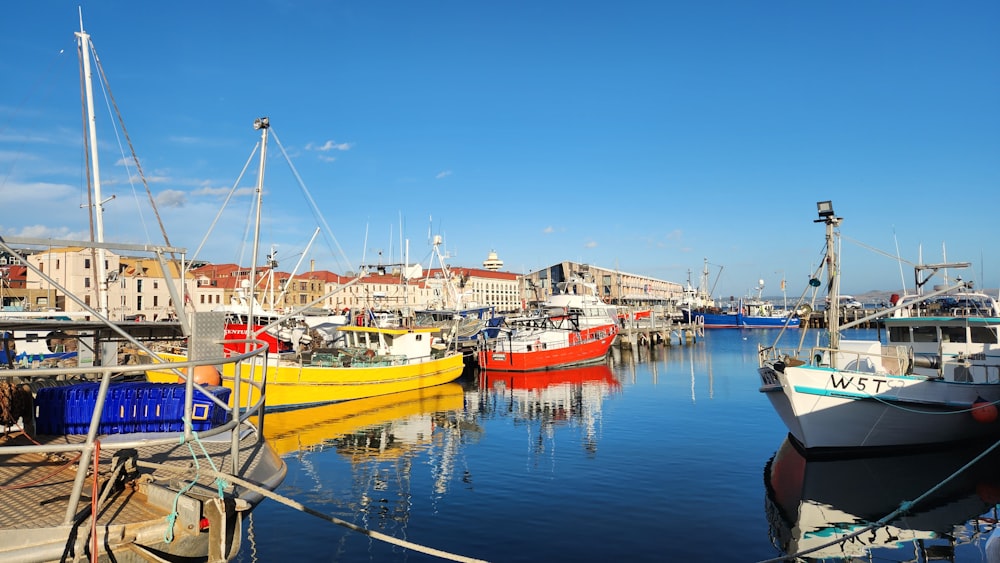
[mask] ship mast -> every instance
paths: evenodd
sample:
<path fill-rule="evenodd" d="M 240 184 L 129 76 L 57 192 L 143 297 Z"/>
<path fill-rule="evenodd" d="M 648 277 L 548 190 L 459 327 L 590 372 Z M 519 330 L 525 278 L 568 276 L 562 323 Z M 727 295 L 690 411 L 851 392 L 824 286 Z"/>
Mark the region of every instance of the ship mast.
<path fill-rule="evenodd" d="M 257 183 L 256 188 L 256 210 L 250 274 L 249 272 L 250 294 L 247 315 L 247 339 L 254 338 L 254 307 L 256 303 L 255 295 L 256 285 L 256 267 L 258 256 L 262 207 L 262 197 L 269 126 L 269 117 L 261 117 L 254 120 L 254 128 L 261 130 L 261 149 Z"/>
<path fill-rule="evenodd" d="M 826 227 L 826 254 L 825 263 L 827 274 L 827 287 L 829 302 L 826 307 L 827 321 L 830 342 L 829 343 L 830 348 L 835 350 L 839 347 L 840 331 L 839 323 L 840 319 L 839 294 L 839 255 L 837 251 L 837 244 L 835 238 L 835 230 L 843 220 L 836 216 L 831 201 L 822 201 L 817 203 L 817 207 L 819 218 L 813 221 L 825 223 Z M 832 362 L 831 367 L 837 367 Z"/>
<path fill-rule="evenodd" d="M 99 290 L 98 312 L 103 316 L 107 317 L 109 312 L 109 281 L 107 269 L 106 251 L 103 246 L 104 238 L 103 205 L 99 166 L 96 125 L 92 83 L 92 74 L 90 60 L 90 36 L 83 30 L 82 9 L 80 15 L 80 31 L 75 34 L 79 41 L 79 50 L 83 65 L 87 118 L 86 125 L 89 135 L 96 230 L 97 256 L 96 273 Z"/>

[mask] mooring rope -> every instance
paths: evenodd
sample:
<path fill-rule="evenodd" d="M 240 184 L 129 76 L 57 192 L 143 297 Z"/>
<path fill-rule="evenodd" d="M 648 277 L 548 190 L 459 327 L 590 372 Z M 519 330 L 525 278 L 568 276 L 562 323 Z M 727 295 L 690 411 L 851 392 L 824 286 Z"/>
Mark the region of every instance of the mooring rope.
<path fill-rule="evenodd" d="M 868 532 L 889 524 L 893 519 L 908 512 L 915 506 L 990 453 L 1000 445 L 1000 441 L 997 441 L 953 473 L 929 489 L 912 501 L 902 501 L 898 507 L 890 513 L 869 525 L 839 538 L 803 551 L 774 558 L 760 561 L 757 563 L 776 563 L 796 559 L 825 548 L 840 544 Z"/>
<path fill-rule="evenodd" d="M 294 500 L 235 476 L 202 468 L 202 473 L 232 482 L 258 493 L 277 502 L 340 526 L 350 529 L 376 539 L 402 547 L 441 558 L 464 563 L 488 563 L 484 560 L 468 557 L 417 544 L 358 526 L 354 524 L 310 508 Z M 139 460 L 136 464 L 141 467 L 164 470 L 180 473 L 186 473 L 189 468 L 143 461 Z"/>

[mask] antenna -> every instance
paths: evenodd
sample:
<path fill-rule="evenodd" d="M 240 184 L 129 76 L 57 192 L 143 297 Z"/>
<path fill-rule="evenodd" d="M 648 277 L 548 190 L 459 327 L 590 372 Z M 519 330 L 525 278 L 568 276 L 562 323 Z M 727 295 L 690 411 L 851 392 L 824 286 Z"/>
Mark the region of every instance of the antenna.
<path fill-rule="evenodd" d="M 896 249 L 896 253 L 897 261 L 899 267 L 902 286 L 903 293 L 906 294 L 906 279 L 903 270 L 903 261 L 900 255 L 898 240 L 894 226 L 893 229 L 893 237 Z"/>

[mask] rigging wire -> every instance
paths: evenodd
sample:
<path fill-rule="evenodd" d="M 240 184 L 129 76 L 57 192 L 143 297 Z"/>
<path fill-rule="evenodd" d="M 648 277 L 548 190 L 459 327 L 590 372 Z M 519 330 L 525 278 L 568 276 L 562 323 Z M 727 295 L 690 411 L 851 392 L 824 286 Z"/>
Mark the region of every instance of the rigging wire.
<path fill-rule="evenodd" d="M 315 219 L 323 226 L 323 232 L 324 238 L 332 239 L 333 246 L 335 246 L 341 257 L 334 256 L 340 266 L 346 265 L 348 271 L 353 271 L 351 264 L 336 238 L 333 234 L 333 230 L 329 227 L 318 206 L 302 180 L 297 170 L 294 166 L 283 145 L 272 127 L 270 132 L 298 183 L 300 189 L 310 205 L 310 209 L 313 214 Z M 344 264 L 339 264 L 339 258 L 344 259 Z M 332 242 L 328 239 L 328 244 Z"/>
<path fill-rule="evenodd" d="M 245 175 L 255 156 L 257 151 L 260 147 L 260 142 L 258 141 L 253 148 L 244 166 L 236 180 L 226 196 L 223 203 L 209 227 L 204 237 L 195 251 L 190 260 L 194 261 L 207 242 L 211 234 L 222 215 L 226 207 L 236 192 L 239 185 Z"/>
<path fill-rule="evenodd" d="M 111 91 L 109 80 L 104 71 L 95 46 L 91 40 L 90 46 L 102 90 L 104 94 L 105 104 L 109 114 L 115 114 L 122 132 L 119 132 L 118 127 L 112 127 L 115 137 L 132 192 L 137 204 L 136 208 L 139 220 L 144 232 L 146 240 L 151 240 L 142 207 L 138 202 L 138 198 L 133 180 L 134 176 L 129 165 L 130 160 L 135 164 L 155 216 L 159 224 L 160 230 L 166 245 L 170 247 L 170 242 L 147 181 L 141 167 L 133 145 L 125 127 L 123 118 Z M 131 151 L 131 158 L 127 157 L 121 142 L 123 134 Z M 93 202 L 97 205 L 102 205 L 102 202 Z M 172 254 L 171 258 L 176 259 Z"/>

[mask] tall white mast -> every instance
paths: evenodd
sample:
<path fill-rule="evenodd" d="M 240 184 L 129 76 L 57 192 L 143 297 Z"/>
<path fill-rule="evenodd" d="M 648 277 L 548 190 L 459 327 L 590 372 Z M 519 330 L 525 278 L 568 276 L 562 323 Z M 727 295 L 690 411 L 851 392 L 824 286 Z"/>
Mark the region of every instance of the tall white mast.
<path fill-rule="evenodd" d="M 250 299 L 248 305 L 248 337 L 252 336 L 254 322 L 253 318 L 255 313 L 256 267 L 258 255 L 262 206 L 262 196 L 266 157 L 269 123 L 269 117 L 262 117 L 254 120 L 254 128 L 262 131 L 260 160 L 256 190 L 256 210 L 251 267 L 249 276 L 250 288 Z"/>
<path fill-rule="evenodd" d="M 79 40 L 79 48 L 83 66 L 87 112 L 87 125 L 89 137 L 92 171 L 92 179 L 94 196 L 96 232 L 96 241 L 99 245 L 104 243 L 103 206 L 99 166 L 96 125 L 96 118 L 94 108 L 91 67 L 90 62 L 90 46 L 89 35 L 83 30 L 82 8 L 80 14 L 80 32 L 75 34 Z M 102 246 L 98 246 L 96 272 L 99 294 L 98 312 L 107 318 L 109 312 L 108 293 L 108 277 L 106 265 L 106 251 Z"/>

